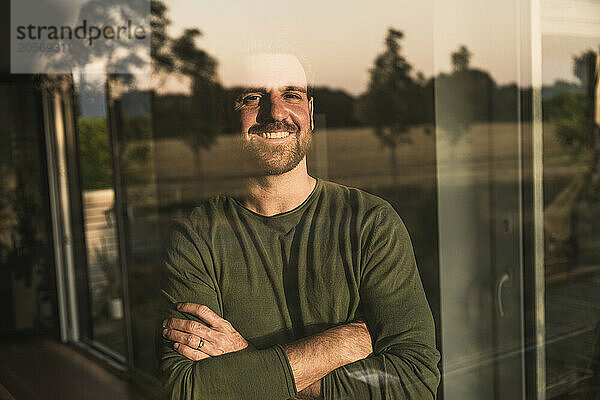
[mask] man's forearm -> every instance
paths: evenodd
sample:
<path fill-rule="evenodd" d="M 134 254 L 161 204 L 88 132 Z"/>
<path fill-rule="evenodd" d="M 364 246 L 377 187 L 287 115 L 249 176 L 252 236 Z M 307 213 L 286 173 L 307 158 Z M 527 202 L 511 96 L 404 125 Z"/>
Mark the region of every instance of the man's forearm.
<path fill-rule="evenodd" d="M 290 363 L 298 392 L 302 392 L 306 388 L 316 382 L 315 386 L 310 387 L 312 393 L 317 387 L 320 391 L 319 380 L 330 372 L 340 367 L 365 358 L 372 352 L 371 338 L 364 322 L 353 322 L 329 329 L 325 331 L 283 346 Z"/>
<path fill-rule="evenodd" d="M 321 387 L 321 380 L 318 380 L 298 393 L 298 394 L 290 400 L 322 400 Z"/>

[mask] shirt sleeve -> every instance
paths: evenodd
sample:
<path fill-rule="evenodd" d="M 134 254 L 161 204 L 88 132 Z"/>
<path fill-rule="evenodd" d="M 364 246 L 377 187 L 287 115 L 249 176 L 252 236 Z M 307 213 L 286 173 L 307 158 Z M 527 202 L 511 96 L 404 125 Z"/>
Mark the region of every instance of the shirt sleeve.
<path fill-rule="evenodd" d="M 163 256 L 163 276 L 161 292 L 161 307 L 156 329 L 157 354 L 159 365 L 159 375 L 162 383 L 164 398 L 177 399 L 213 400 L 258 399 L 288 399 L 297 393 L 291 368 L 283 348 L 279 346 L 258 350 L 244 350 L 194 362 L 174 351 L 172 342 L 163 338 L 161 322 L 167 318 L 178 318 L 200 320 L 192 315 L 180 313 L 175 306 L 181 302 L 190 302 L 206 305 L 221 316 L 223 315 L 220 299 L 214 277 L 213 263 L 209 247 L 192 226 L 190 221 L 177 223 L 172 231 Z"/>
<path fill-rule="evenodd" d="M 368 243 L 360 287 L 360 301 L 365 320 L 372 338 L 374 353 L 367 358 L 336 369 L 322 379 L 321 387 L 323 399 L 435 399 L 440 376 L 437 365 L 441 357 L 435 346 L 434 323 L 417 268 L 409 235 L 402 221 L 390 205 L 385 205 L 380 211 Z"/>

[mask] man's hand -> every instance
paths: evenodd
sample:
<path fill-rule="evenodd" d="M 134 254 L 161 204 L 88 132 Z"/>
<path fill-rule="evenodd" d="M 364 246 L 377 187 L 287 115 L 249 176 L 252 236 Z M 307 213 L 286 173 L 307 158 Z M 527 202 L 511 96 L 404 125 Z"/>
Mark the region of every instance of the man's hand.
<path fill-rule="evenodd" d="M 248 347 L 248 343 L 233 327 L 230 322 L 219 316 L 206 306 L 190 303 L 181 303 L 176 307 L 179 311 L 195 315 L 208 324 L 208 327 L 195 321 L 174 318 L 163 321 L 163 337 L 175 342 L 173 346 L 177 352 L 193 361 L 198 361 L 210 357 L 243 350 Z"/>
<path fill-rule="evenodd" d="M 317 399 L 321 398 L 320 387 L 320 379 L 337 368 L 367 357 L 372 351 L 371 338 L 365 323 L 361 321 L 356 321 L 334 327 L 309 337 L 288 344 L 284 347 L 290 362 L 299 393 L 292 400 Z M 220 317 L 206 306 L 190 303 L 182 303 L 177 306 L 178 310 L 197 316 L 210 326 L 206 326 L 194 321 L 174 318 L 163 321 L 163 336 L 167 339 L 175 342 L 173 347 L 177 352 L 195 362 L 209 357 L 242 350 L 249 346 L 248 342 L 234 329 L 230 322 Z M 201 339 L 203 344 L 198 350 Z"/>

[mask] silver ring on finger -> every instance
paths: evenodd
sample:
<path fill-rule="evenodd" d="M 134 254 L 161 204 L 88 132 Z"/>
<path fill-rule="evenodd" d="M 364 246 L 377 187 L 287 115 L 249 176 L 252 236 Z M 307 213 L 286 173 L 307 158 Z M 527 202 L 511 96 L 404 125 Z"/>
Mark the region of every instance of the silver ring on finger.
<path fill-rule="evenodd" d="M 200 338 L 200 341 L 198 345 L 197 344 L 197 348 L 198 350 L 202 348 L 204 344 L 204 339 L 202 338 Z"/>

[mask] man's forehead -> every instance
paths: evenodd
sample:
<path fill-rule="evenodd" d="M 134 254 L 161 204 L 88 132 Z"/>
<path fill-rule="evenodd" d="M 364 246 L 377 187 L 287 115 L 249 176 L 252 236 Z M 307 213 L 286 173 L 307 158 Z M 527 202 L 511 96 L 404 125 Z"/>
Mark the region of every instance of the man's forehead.
<path fill-rule="evenodd" d="M 306 74 L 302 66 L 296 57 L 290 54 L 266 54 L 265 53 L 248 55 L 243 61 L 244 81 L 244 87 L 269 88 L 296 87 L 301 87 L 306 88 L 307 84 Z"/>

